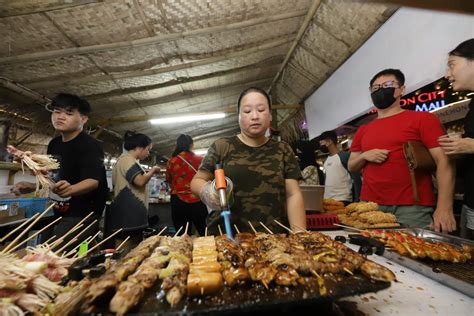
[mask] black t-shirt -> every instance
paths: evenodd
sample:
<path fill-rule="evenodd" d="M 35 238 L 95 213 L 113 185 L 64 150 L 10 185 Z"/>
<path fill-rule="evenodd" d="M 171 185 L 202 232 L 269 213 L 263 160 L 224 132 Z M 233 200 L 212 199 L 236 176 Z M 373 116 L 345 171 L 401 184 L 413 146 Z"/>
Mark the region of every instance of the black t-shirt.
<path fill-rule="evenodd" d="M 474 208 L 474 154 L 467 154 L 464 159 L 464 165 L 465 169 L 463 170 L 464 178 L 465 195 L 464 196 L 464 203 L 471 208 Z M 466 116 L 464 122 L 464 131 L 465 129 L 464 137 L 474 138 L 474 99 L 472 99 L 469 105 L 469 111 Z"/>
<path fill-rule="evenodd" d="M 58 212 L 60 216 L 79 217 L 83 217 L 93 211 L 100 216 L 105 206 L 107 195 L 107 186 L 105 169 L 104 164 L 104 153 L 98 141 L 82 131 L 77 137 L 67 142 L 63 142 L 61 136 L 55 138 L 51 140 L 48 146 L 47 153 L 54 156 L 60 163 L 60 169 L 53 177 L 56 182 L 60 180 L 65 180 L 73 185 L 87 179 L 93 179 L 99 181 L 99 186 L 97 189 L 82 195 L 72 197 L 64 203 L 65 205 L 62 212 Z"/>

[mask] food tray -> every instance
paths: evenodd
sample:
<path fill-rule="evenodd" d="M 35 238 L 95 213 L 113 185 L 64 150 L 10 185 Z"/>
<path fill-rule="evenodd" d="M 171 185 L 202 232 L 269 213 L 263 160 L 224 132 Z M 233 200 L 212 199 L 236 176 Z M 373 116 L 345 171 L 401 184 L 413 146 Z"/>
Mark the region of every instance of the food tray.
<path fill-rule="evenodd" d="M 428 259 L 413 259 L 399 254 L 393 251 L 388 250 L 384 252 L 383 256 L 415 271 L 425 276 L 461 292 L 467 296 L 474 297 L 474 258 L 465 263 L 451 263 L 439 261 L 435 261 Z M 474 242 L 469 240 L 464 239 L 423 229 L 408 229 L 406 228 L 399 231 L 403 232 L 410 233 L 425 240 L 435 242 L 445 242 L 456 246 L 460 246 L 464 244 L 474 247 Z"/>
<path fill-rule="evenodd" d="M 138 306 L 130 311 L 131 314 L 162 315 L 239 315 L 246 314 L 250 315 L 275 313 L 280 314 L 293 312 L 295 308 L 312 309 L 329 304 L 339 298 L 383 290 L 390 286 L 389 282 L 372 281 L 358 273 L 353 276 L 337 276 L 337 283 L 332 278 L 325 278 L 325 284 L 328 291 L 328 296 L 320 296 L 316 278 L 312 278 L 313 282 L 305 286 L 290 287 L 272 286 L 268 290 L 259 284 L 243 285 L 232 288 L 224 287 L 220 293 L 199 298 L 187 299 L 182 300 L 178 305 L 172 307 L 165 301 L 163 293 L 160 289 L 160 281 L 153 288 L 148 290 Z M 107 303 L 102 309 L 92 315 L 108 315 Z"/>

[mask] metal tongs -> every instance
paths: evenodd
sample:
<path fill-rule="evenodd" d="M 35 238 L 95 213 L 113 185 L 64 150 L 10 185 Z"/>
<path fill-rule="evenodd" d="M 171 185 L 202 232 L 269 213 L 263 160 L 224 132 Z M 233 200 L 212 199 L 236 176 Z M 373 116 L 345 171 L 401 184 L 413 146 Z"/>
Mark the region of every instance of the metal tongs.
<path fill-rule="evenodd" d="M 230 220 L 230 210 L 228 201 L 227 196 L 227 183 L 222 165 L 218 163 L 216 166 L 214 174 L 215 178 L 215 189 L 218 193 L 221 210 L 221 215 L 224 221 L 225 228 L 226 234 L 229 239 L 234 240 Z"/>

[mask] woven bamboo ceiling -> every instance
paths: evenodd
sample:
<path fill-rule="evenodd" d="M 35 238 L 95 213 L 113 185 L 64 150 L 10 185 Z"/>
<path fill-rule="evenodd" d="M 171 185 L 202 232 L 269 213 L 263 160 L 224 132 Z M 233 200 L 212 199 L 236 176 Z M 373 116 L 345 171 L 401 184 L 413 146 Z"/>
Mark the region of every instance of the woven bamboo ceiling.
<path fill-rule="evenodd" d="M 121 135 L 128 129 L 139 131 L 152 137 L 158 154 L 169 155 L 179 133 L 187 133 L 195 139 L 195 148 L 206 147 L 218 137 L 235 134 L 239 131 L 235 105 L 239 92 L 245 88 L 254 85 L 271 90 L 279 128 L 299 110 L 305 98 L 324 82 L 394 11 L 392 6 L 348 0 L 298 1 L 278 0 L 130 0 L 104 1 L 82 0 L 32 0 L 16 1 L 0 0 L 0 72 L 2 87 L 0 101 L 4 110 L 21 115 L 15 118 L 24 129 L 31 125 L 35 134 L 52 134 L 49 115 L 42 104 L 59 92 L 67 92 L 84 96 L 91 104 L 93 109 L 90 127 L 101 141 L 119 143 L 115 135 Z M 227 112 L 227 117 L 221 120 L 157 126 L 149 124 L 148 119 L 184 113 L 222 112 Z M 16 83 L 29 89 L 20 91 Z"/>

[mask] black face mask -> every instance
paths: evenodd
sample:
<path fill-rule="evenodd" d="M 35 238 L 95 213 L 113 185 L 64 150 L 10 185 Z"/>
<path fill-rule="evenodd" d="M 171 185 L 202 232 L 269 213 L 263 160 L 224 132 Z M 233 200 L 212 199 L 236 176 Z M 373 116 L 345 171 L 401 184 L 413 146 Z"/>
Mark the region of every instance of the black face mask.
<path fill-rule="evenodd" d="M 391 88 L 381 88 L 371 94 L 372 101 L 376 108 L 381 109 L 385 109 L 392 105 L 396 100 L 394 96 L 395 88 L 393 87 L 389 87 Z"/>
<path fill-rule="evenodd" d="M 329 150 L 327 146 L 325 145 L 320 145 L 319 150 L 323 153 L 325 154 L 330 152 L 329 151 Z"/>

